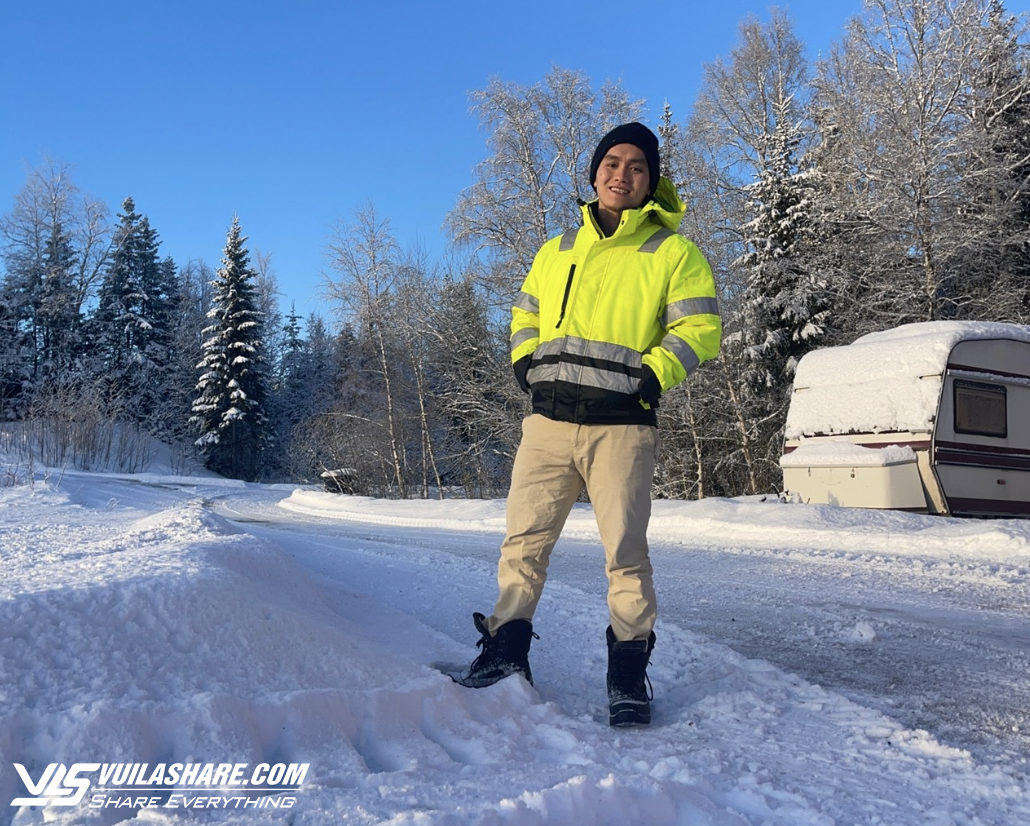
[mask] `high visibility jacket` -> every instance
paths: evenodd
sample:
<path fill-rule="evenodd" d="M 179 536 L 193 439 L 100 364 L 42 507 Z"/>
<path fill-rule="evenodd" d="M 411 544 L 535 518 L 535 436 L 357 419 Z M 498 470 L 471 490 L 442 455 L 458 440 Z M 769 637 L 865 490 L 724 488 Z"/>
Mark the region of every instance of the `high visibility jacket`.
<path fill-rule="evenodd" d="M 670 181 L 662 177 L 653 200 L 637 209 L 623 211 L 619 226 L 610 238 L 602 235 L 590 205 L 583 205 L 583 227 L 548 240 L 538 252 L 512 310 L 510 346 L 512 362 L 531 354 L 527 379 L 531 389 L 533 410 L 553 419 L 584 424 L 656 424 L 656 413 L 640 397 L 642 366 L 651 367 L 664 392 L 677 384 L 702 363 L 718 355 L 722 330 L 711 268 L 695 244 L 676 232 L 686 210 Z"/>

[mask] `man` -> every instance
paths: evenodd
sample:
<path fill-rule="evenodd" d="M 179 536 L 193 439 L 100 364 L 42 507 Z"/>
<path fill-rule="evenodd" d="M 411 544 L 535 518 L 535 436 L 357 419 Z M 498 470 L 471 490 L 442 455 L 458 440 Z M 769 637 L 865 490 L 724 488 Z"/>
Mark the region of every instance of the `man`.
<path fill-rule="evenodd" d="M 539 251 L 512 310 L 511 355 L 517 381 L 532 397 L 532 413 L 524 422 L 507 501 L 507 529 L 498 569 L 499 596 L 491 616 L 473 614 L 483 651 L 460 681 L 470 687 L 484 687 L 517 672 L 533 683 L 528 654 L 533 636 L 532 619 L 544 586 L 549 557 L 576 499 L 586 488 L 606 553 L 610 623 L 606 633 L 609 653 L 607 684 L 612 726 L 649 724 L 651 712 L 646 670 L 655 641 L 656 604 L 646 534 L 651 508 L 650 492 L 658 443 L 656 412 L 661 395 L 718 352 L 722 332 L 710 267 L 696 246 L 675 232 L 686 210 L 670 181 L 661 178 L 658 139 L 640 123 L 626 123 L 606 134 L 593 154 L 589 174 L 598 199 L 583 206 L 583 227 L 549 240 Z"/>

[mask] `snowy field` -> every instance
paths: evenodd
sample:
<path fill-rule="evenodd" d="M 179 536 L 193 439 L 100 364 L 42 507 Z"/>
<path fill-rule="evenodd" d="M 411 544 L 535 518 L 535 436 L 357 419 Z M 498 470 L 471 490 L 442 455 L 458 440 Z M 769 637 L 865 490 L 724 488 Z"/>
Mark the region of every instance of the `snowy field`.
<path fill-rule="evenodd" d="M 298 489 L 156 475 L 119 476 L 67 473 L 0 490 L 0 823 L 106 824 L 134 818 L 137 823 L 444 824 L 684 824 L 690 826 L 918 826 L 1017 826 L 1030 823 L 1030 521 L 971 521 L 748 500 L 656 503 L 651 535 L 661 609 L 653 664 L 654 724 L 648 729 L 614 730 L 606 726 L 604 577 L 590 510 L 578 506 L 556 551 L 531 653 L 536 689 L 516 677 L 484 690 L 462 689 L 428 665 L 435 661 L 469 661 L 476 653 L 470 613 L 493 607 L 495 561 L 503 523 L 503 501 L 376 501 Z M 282 806 L 241 809 L 229 792 L 204 794 L 202 807 L 169 806 L 179 788 L 158 787 L 146 806 L 102 806 L 98 772 L 84 773 L 93 785 L 77 806 L 7 805 L 28 792 L 15 763 L 37 784 L 51 765 L 147 763 L 147 772 L 176 763 L 308 764 L 303 781 Z"/>

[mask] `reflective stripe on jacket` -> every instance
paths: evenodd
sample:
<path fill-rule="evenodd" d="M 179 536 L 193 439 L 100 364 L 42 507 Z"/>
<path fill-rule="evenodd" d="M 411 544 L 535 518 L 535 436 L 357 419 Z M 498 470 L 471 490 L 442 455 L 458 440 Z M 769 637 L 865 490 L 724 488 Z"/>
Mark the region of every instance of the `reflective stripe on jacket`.
<path fill-rule="evenodd" d="M 694 369 L 717 354 L 722 332 L 711 268 L 695 244 L 675 232 L 686 210 L 670 182 L 662 177 L 653 200 L 639 209 L 623 211 L 619 227 L 609 239 L 602 236 L 589 204 L 583 207 L 583 227 L 547 241 L 538 253 L 513 307 L 510 342 L 512 362 L 532 354 L 527 378 L 531 387 L 534 411 L 557 420 L 588 423 L 656 424 L 655 413 L 639 397 L 642 365 L 652 368 L 664 392 L 682 381 Z"/>

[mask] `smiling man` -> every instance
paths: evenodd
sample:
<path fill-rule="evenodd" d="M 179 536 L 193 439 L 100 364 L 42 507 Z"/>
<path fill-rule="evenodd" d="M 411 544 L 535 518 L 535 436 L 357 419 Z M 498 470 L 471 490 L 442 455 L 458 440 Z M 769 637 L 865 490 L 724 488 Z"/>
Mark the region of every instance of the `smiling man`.
<path fill-rule="evenodd" d="M 498 573 L 499 595 L 491 616 L 473 614 L 482 652 L 459 682 L 470 687 L 484 687 L 514 673 L 533 681 L 527 655 L 534 635 L 532 620 L 544 586 L 549 557 L 575 501 L 585 489 L 593 507 L 605 553 L 610 623 L 607 629 L 609 720 L 614 727 L 650 723 L 650 695 L 646 672 L 655 640 L 656 601 L 646 533 L 651 511 L 650 491 L 658 445 L 656 409 L 661 395 L 718 352 L 722 331 L 711 269 L 697 246 L 676 232 L 686 210 L 670 181 L 661 177 L 658 139 L 646 126 L 629 122 L 604 135 L 592 157 L 589 174 L 598 199 L 582 206 L 582 227 L 549 240 L 539 251 L 513 307 L 510 344 L 514 371 L 521 388 L 532 395 L 532 414 L 524 420 L 507 502 L 507 532 L 501 550 Z"/>

